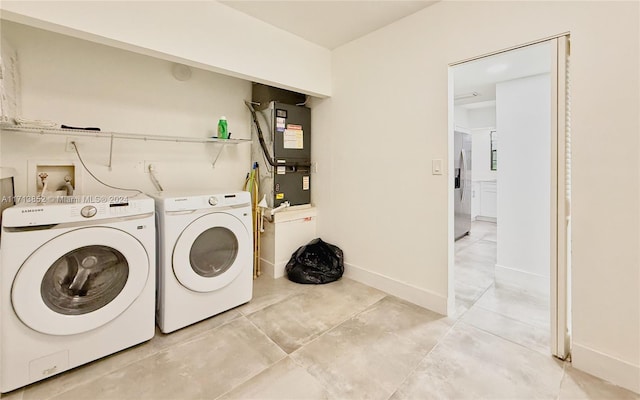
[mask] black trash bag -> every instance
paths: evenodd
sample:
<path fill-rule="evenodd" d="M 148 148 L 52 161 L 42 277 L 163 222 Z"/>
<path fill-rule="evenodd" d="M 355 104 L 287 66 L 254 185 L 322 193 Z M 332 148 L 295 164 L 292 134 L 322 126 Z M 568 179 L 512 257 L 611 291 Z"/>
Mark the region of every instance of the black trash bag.
<path fill-rule="evenodd" d="M 344 272 L 344 262 L 343 251 L 338 247 L 323 241 L 318 237 L 307 244 L 297 249 L 292 255 L 290 260 L 287 264 L 285 269 L 289 280 L 303 284 L 323 284 L 335 281 L 341 278 Z"/>

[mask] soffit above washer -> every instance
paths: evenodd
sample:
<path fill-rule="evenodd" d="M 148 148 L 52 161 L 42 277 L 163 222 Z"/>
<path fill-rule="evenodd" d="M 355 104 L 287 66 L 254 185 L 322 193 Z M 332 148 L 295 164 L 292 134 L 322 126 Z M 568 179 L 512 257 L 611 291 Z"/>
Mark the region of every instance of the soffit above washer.
<path fill-rule="evenodd" d="M 226 0 L 220 2 L 239 11 L 331 50 L 367 34 L 429 6 L 437 2 L 424 0 L 412 1 L 399 0 L 391 1 L 372 1 L 368 0 L 352 1 L 340 1 L 326 0 L 322 1 L 292 0 L 274 0 L 254 1 Z"/>

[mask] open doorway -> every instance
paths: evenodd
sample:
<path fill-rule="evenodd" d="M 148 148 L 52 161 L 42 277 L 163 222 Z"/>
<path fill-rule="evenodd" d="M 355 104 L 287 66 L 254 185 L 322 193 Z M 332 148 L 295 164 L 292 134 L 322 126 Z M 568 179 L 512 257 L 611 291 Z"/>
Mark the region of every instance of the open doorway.
<path fill-rule="evenodd" d="M 451 272 L 456 303 L 455 314 L 468 323 L 536 351 L 564 358 L 568 353 L 568 257 L 569 251 L 568 226 L 559 226 L 558 221 L 567 221 L 568 211 L 558 205 L 565 183 L 565 152 L 560 153 L 558 143 L 564 143 L 566 131 L 558 122 L 564 112 L 566 84 L 558 55 L 565 43 L 564 36 L 452 66 L 454 111 L 450 142 L 453 163 L 451 191 L 453 202 L 453 232 L 454 260 Z"/>

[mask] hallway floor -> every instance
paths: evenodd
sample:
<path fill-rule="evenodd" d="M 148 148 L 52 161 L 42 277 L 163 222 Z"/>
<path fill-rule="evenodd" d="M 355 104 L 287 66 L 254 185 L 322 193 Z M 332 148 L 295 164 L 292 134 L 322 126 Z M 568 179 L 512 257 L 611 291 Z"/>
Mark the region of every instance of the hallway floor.
<path fill-rule="evenodd" d="M 547 354 L 548 326 L 545 321 L 548 303 L 495 288 L 487 268 L 495 254 L 495 235 L 487 225 L 474 230 L 472 235 L 458 242 L 456 280 L 459 306 L 455 316 L 448 318 L 346 278 L 331 284 L 319 286 L 298 285 L 283 278 L 274 280 L 264 276 L 255 281 L 253 301 L 245 305 L 168 335 L 158 333 L 151 341 L 4 396 L 10 400 L 45 399 L 407 399 L 640 399 L 637 395 L 579 371 Z"/>
<path fill-rule="evenodd" d="M 496 224 L 491 222 L 474 221 L 469 235 L 456 241 L 455 264 L 454 274 L 456 301 L 456 315 L 463 321 L 475 327 L 545 355 L 550 354 L 550 327 L 549 320 L 550 312 L 549 298 L 526 293 L 512 288 L 496 285 L 494 281 L 494 267 L 496 263 Z"/>

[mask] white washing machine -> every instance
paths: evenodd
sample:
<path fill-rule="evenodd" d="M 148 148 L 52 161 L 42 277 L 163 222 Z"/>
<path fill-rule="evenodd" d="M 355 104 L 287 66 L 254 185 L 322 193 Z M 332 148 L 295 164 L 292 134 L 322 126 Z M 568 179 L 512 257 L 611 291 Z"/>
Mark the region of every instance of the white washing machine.
<path fill-rule="evenodd" d="M 134 197 L 99 196 L 67 197 L 64 202 L 19 205 L 6 209 L 3 214 L 0 242 L 0 391 L 4 393 L 116 352 L 152 338 L 155 332 L 154 314 L 155 292 L 155 225 L 153 200 L 142 194 Z"/>
<path fill-rule="evenodd" d="M 231 192 L 220 194 L 206 194 L 184 195 L 166 194 L 150 195 L 156 199 L 156 212 L 158 235 L 158 255 L 157 322 L 162 332 L 168 333 L 220 313 L 247 302 L 252 298 L 253 280 L 253 245 L 251 200 L 248 192 Z"/>

